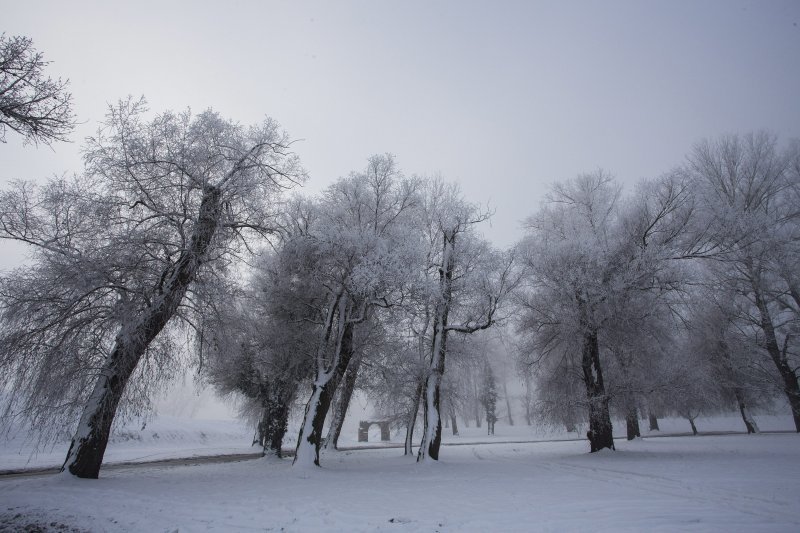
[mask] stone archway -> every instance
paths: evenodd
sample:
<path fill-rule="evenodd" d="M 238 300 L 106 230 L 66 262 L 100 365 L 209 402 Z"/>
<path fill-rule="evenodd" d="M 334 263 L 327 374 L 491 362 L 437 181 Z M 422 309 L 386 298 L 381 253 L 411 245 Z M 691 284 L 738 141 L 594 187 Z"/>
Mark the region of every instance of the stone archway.
<path fill-rule="evenodd" d="M 381 433 L 381 441 L 390 441 L 390 421 L 360 421 L 358 432 L 358 442 L 369 442 L 369 430 L 372 425 L 379 425 Z"/>

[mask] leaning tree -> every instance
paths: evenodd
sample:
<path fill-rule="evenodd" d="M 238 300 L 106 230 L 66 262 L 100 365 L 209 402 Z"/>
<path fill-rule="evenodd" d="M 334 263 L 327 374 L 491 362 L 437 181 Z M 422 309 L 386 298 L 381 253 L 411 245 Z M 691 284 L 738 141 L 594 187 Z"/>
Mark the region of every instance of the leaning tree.
<path fill-rule="evenodd" d="M 68 424 L 81 413 L 63 468 L 78 477 L 97 478 L 117 408 L 130 408 L 147 396 L 152 386 L 175 364 L 175 351 L 169 330 L 180 323 L 194 324 L 192 315 L 201 310 L 204 299 L 196 281 L 223 271 L 237 254 L 248 251 L 247 239 L 272 232 L 276 207 L 282 191 L 305 179 L 297 157 L 290 152 L 290 138 L 271 120 L 246 128 L 209 111 L 198 114 L 165 112 L 148 120 L 145 102 L 129 100 L 112 107 L 97 135 L 86 140 L 84 173 L 73 178 L 53 180 L 45 184 L 17 183 L 0 195 L 0 237 L 30 244 L 31 263 L 0 278 L 0 378 L 12 397 L 6 414 L 24 413 L 38 425 Z"/>

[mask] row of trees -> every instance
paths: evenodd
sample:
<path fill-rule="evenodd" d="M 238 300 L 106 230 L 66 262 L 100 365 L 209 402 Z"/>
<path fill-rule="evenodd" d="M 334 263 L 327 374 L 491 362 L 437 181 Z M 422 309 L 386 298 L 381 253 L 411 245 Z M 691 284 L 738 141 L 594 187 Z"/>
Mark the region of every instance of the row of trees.
<path fill-rule="evenodd" d="M 800 428 L 797 367 L 800 144 L 779 151 L 775 138 L 763 133 L 699 144 L 682 167 L 657 180 L 642 182 L 627 197 L 609 175 L 599 172 L 554 185 L 539 211 L 528 219 L 526 237 L 509 252 L 497 251 L 475 229 L 490 216 L 442 180 L 403 176 L 391 155 L 373 156 L 365 169 L 338 180 L 316 197 L 284 194 L 306 178 L 287 136 L 272 119 L 247 128 L 211 112 L 150 115 L 143 101 L 130 99 L 112 107 L 97 135 L 86 140 L 84 172 L 42 184 L 16 183 L 0 194 L 0 236 L 29 244 L 31 264 L 0 278 L 0 372 L 7 397 L 6 417 L 25 416 L 39 427 L 75 429 L 64 469 L 79 477 L 97 477 L 114 419 L 146 411 L 153 392 L 193 361 L 220 393 L 241 395 L 263 449 L 279 454 L 294 399 L 307 398 L 293 464 L 319 466 L 321 446 L 334 447 L 358 382 L 406 428 L 406 453 L 412 452 L 413 432 L 421 405 L 423 430 L 417 460 L 438 460 L 444 416 L 456 428 L 456 411 L 479 405 L 491 434 L 497 415 L 498 387 L 484 349 L 474 338 L 498 322 L 513 318 L 529 407 L 535 374 L 542 410 L 572 426 L 587 420 L 591 451 L 613 447 L 611 410 L 625 415 L 629 436 L 638 434 L 639 411 L 644 405 L 653 413 L 671 409 L 693 419 L 701 406 L 734 401 L 749 429 L 757 430 L 748 409 L 779 385 Z M 71 127 L 68 96 L 61 81 L 43 83 L 67 102 L 59 130 L 24 130 L 35 139 L 57 140 Z"/>
<path fill-rule="evenodd" d="M 800 221 L 800 146 L 794 142 L 781 151 L 773 135 L 761 133 L 727 137 L 697 144 L 686 163 L 658 180 L 642 182 L 626 197 L 611 177 L 599 171 L 554 186 L 538 213 L 527 220 L 528 235 L 520 246 L 528 274 L 525 289 L 518 293 L 522 362 L 535 368 L 540 380 L 541 401 L 551 414 L 569 424 L 588 418 L 591 449 L 612 448 L 610 401 L 627 420 L 629 439 L 638 434 L 638 410 L 645 406 L 654 414 L 671 410 L 693 420 L 701 408 L 736 404 L 749 431 L 758 430 L 748 409 L 783 394 L 800 432 L 800 391 L 797 380 L 799 315 L 798 280 Z"/>
<path fill-rule="evenodd" d="M 231 341 L 230 334 L 241 335 L 223 321 L 205 324 L 211 334 L 211 380 L 223 392 L 237 390 L 255 398 L 249 391 L 287 390 L 277 398 L 281 413 L 287 413 L 292 400 L 305 383 L 310 389 L 294 459 L 295 464 L 318 464 L 321 445 L 335 446 L 361 368 L 377 377 L 394 374 L 383 383 L 401 397 L 409 430 L 409 443 L 420 402 L 423 407 L 423 435 L 418 459 L 438 458 L 442 424 L 442 394 L 450 333 L 466 335 L 489 327 L 496 321 L 501 302 L 512 286 L 510 255 L 498 252 L 474 233 L 473 227 L 487 216 L 461 198 L 456 187 L 439 181 L 404 177 L 390 155 L 372 156 L 366 169 L 337 181 L 317 198 L 296 197 L 289 203 L 280 223 L 280 236 L 272 251 L 263 254 L 256 274 L 253 294 L 233 305 L 239 323 L 258 320 L 253 335 Z M 270 451 L 280 453 L 280 438 L 268 437 Z M 286 429 L 285 417 L 277 426 L 281 438 Z M 257 346 L 249 355 L 240 352 L 255 342 Z M 330 421 L 327 441 L 323 433 L 326 419 Z"/>
<path fill-rule="evenodd" d="M 441 436 L 440 393 L 450 333 L 468 334 L 492 326 L 504 296 L 511 288 L 510 259 L 479 238 L 472 227 L 488 217 L 460 197 L 456 187 L 439 181 L 403 177 L 390 155 L 372 157 L 366 170 L 337 181 L 318 198 L 282 198 L 283 191 L 305 179 L 301 166 L 289 150 L 290 141 L 272 120 L 247 129 L 209 112 L 200 115 L 165 113 L 147 121 L 144 101 L 127 100 L 112 108 L 97 136 L 87 140 L 85 173 L 43 184 L 17 183 L 0 195 L 2 236 L 30 244 L 33 264 L 4 277 L 0 286 L 2 305 L 0 360 L 9 396 L 6 416 L 25 415 L 42 428 L 67 427 L 80 418 L 63 468 L 80 477 L 97 477 L 114 418 L 144 411 L 153 392 L 184 365 L 179 339 L 187 334 L 193 337 L 209 378 L 223 392 L 237 391 L 247 397 L 250 411 L 258 418 L 258 441 L 278 451 L 291 402 L 305 383 L 311 388 L 295 456 L 295 464 L 318 464 L 323 427 L 336 393 L 341 390 L 333 439 L 335 444 L 361 361 L 392 346 L 415 344 L 426 368 L 415 387 L 425 414 L 420 460 L 438 457 Z M 264 237 L 271 245 L 243 284 L 234 282 L 245 273 L 241 259 Z"/>

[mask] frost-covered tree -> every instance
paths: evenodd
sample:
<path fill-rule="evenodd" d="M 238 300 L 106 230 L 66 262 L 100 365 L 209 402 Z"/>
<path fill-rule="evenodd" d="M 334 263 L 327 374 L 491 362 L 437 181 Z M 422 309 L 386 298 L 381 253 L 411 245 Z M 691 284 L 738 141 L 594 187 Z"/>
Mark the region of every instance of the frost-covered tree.
<path fill-rule="evenodd" d="M 489 216 L 462 199 L 457 188 L 438 181 L 432 181 L 426 194 L 423 215 L 428 243 L 439 243 L 438 247 L 430 247 L 429 261 L 426 278 L 430 283 L 429 299 L 430 319 L 429 367 L 423 392 L 424 406 L 424 431 L 418 454 L 418 461 L 429 459 L 438 460 L 441 438 L 442 420 L 440 408 L 440 395 L 446 360 L 448 335 L 452 332 L 468 334 L 489 328 L 497 321 L 501 304 L 515 285 L 512 255 L 499 253 L 475 235 L 475 225 L 485 220 Z"/>
<path fill-rule="evenodd" d="M 394 357 L 396 350 L 403 350 L 396 341 L 386 330 L 386 323 L 376 313 L 372 313 L 367 320 L 357 326 L 354 331 L 354 354 L 346 370 L 336 394 L 329 426 L 329 430 L 325 442 L 325 449 L 337 449 L 339 439 L 347 413 L 357 387 L 362 388 L 358 383 L 363 383 L 363 368 L 368 365 L 372 366 L 376 364 L 376 360 L 386 361 L 391 359 L 393 366 L 398 358 Z M 378 411 L 387 413 L 380 417 L 391 420 L 396 418 L 390 411 Z M 384 401 L 383 405 L 384 409 L 387 405 Z M 363 364 L 366 358 L 368 364 Z"/>
<path fill-rule="evenodd" d="M 418 202 L 418 180 L 404 178 L 389 155 L 371 157 L 365 171 L 337 181 L 324 192 L 317 205 L 318 216 L 306 235 L 286 243 L 284 253 L 295 254 L 310 265 L 309 274 L 320 295 L 306 303 L 315 315 L 313 333 L 316 337 L 315 362 L 316 371 L 301 427 L 294 461 L 295 465 L 319 465 L 319 452 L 324 424 L 334 396 L 355 352 L 353 336 L 355 327 L 366 320 L 376 307 L 390 307 L 402 293 L 404 284 L 418 264 L 417 243 L 409 229 L 413 210 Z"/>
<path fill-rule="evenodd" d="M 738 410 L 748 433 L 759 433 L 758 426 L 751 409 L 763 406 L 775 398 L 775 372 L 760 364 L 764 349 L 755 342 L 749 332 L 752 327 L 748 315 L 749 305 L 741 306 L 742 302 L 734 291 L 724 285 L 715 284 L 698 292 L 691 306 L 686 335 L 687 350 L 700 354 L 708 360 L 704 366 L 712 375 L 708 384 L 718 392 L 721 402 L 734 404 Z"/>
<path fill-rule="evenodd" d="M 604 304 L 609 295 L 609 284 L 614 273 L 616 244 L 613 224 L 618 214 L 619 189 L 605 173 L 580 176 L 565 184 L 557 184 L 540 212 L 528 221 L 529 235 L 523 243 L 523 254 L 530 273 L 528 289 L 520 300 L 523 308 L 519 330 L 530 337 L 529 351 L 544 357 L 570 357 L 570 353 L 578 353 L 588 402 L 590 427 L 588 433 L 592 451 L 614 447 L 608 397 L 603 376 L 599 336 L 607 318 L 604 312 Z"/>
<path fill-rule="evenodd" d="M 75 119 L 72 108 L 72 96 L 68 91 L 69 80 L 55 79 L 46 76 L 44 70 L 50 62 L 44 60 L 43 54 L 35 49 L 30 38 L 22 36 L 9 37 L 0 33 L 0 142 L 5 142 L 6 130 L 10 129 L 22 135 L 26 142 L 50 144 L 54 141 L 66 141 L 69 133 L 74 129 Z"/>
<path fill-rule="evenodd" d="M 311 380 L 313 345 L 305 334 L 304 320 L 307 316 L 297 285 L 292 283 L 292 271 L 297 265 L 282 264 L 279 255 L 267 252 L 258 261 L 244 288 L 237 291 L 229 291 L 230 297 L 215 306 L 215 312 L 207 314 L 202 323 L 202 335 L 198 335 L 198 348 L 204 362 L 202 369 L 204 377 L 222 395 L 234 394 L 242 399 L 242 414 L 253 421 L 256 427 L 256 441 L 262 446 L 264 453 L 280 457 L 282 453 L 281 445 L 287 429 L 291 407 L 302 385 Z"/>
<path fill-rule="evenodd" d="M 31 264 L 0 279 L 0 378 L 13 397 L 6 414 L 23 413 L 39 426 L 71 425 L 77 412 L 80 418 L 63 468 L 78 477 L 97 478 L 117 408 L 135 408 L 175 365 L 176 350 L 169 329 L 194 322 L 191 318 L 204 306 L 203 281 L 224 270 L 239 253 L 246 252 L 248 240 L 274 231 L 276 208 L 283 190 L 305 179 L 296 157 L 290 153 L 288 136 L 271 120 L 246 128 L 209 111 L 199 114 L 165 112 L 148 120 L 144 102 L 128 100 L 112 107 L 97 135 L 86 141 L 84 173 L 70 179 L 55 179 L 43 185 L 18 183 L 0 194 L 0 237 L 30 244 Z"/>
<path fill-rule="evenodd" d="M 426 368 L 424 344 L 417 332 L 409 330 L 408 306 L 398 305 L 384 312 L 381 321 L 383 335 L 380 344 L 371 348 L 368 361 L 363 366 L 363 382 L 364 390 L 382 418 L 391 420 L 395 426 L 406 430 L 404 455 L 412 455 L 413 436 L 420 404 L 421 390 Z"/>
<path fill-rule="evenodd" d="M 528 220 L 529 234 L 519 247 L 529 274 L 526 288 L 519 296 L 520 313 L 519 332 L 526 338 L 524 346 L 531 360 L 554 357 L 563 362 L 555 367 L 564 370 L 567 381 L 578 358 L 589 414 L 589 438 L 592 451 L 614 447 L 609 406 L 611 395 L 604 375 L 607 359 L 612 351 L 630 354 L 630 340 L 642 335 L 635 325 L 645 323 L 660 295 L 668 294 L 680 281 L 680 273 L 671 268 L 672 259 L 687 245 L 679 239 L 691 210 L 688 188 L 678 177 L 671 175 L 644 186 L 625 206 L 620 202 L 621 190 L 607 174 L 598 172 L 555 185 L 539 212 Z M 626 356 L 622 366 L 632 368 Z"/>
<path fill-rule="evenodd" d="M 712 258 L 725 266 L 717 269 L 718 280 L 739 294 L 751 306 L 751 322 L 759 342 L 780 376 L 781 386 L 790 406 L 797 431 L 800 431 L 800 387 L 797 370 L 800 360 L 798 345 L 798 319 L 800 315 L 800 295 L 797 272 L 800 265 L 798 250 L 800 239 L 800 211 L 798 207 L 800 184 L 800 143 L 793 143 L 784 151 L 779 150 L 775 136 L 762 132 L 740 136 L 726 136 L 714 141 L 704 141 L 697 144 L 687 160 L 685 172 L 695 183 L 698 208 L 695 233 L 704 237 L 713 249 Z"/>

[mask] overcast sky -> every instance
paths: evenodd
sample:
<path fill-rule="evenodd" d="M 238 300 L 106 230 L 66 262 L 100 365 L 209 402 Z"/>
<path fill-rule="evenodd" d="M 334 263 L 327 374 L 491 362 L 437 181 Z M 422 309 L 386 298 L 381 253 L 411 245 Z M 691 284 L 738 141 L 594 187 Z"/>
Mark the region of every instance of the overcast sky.
<path fill-rule="evenodd" d="M 102 2 L 1 0 L 2 30 L 8 35 L 28 35 L 51 62 L 49 73 L 70 79 L 80 125 L 71 143 L 45 147 L 24 146 L 11 132 L 0 149 L 0 185 L 11 179 L 39 179 L 55 174 L 80 171 L 80 144 L 103 117 L 107 104 L 127 95 L 145 95 L 152 110 L 212 107 L 226 116 L 247 124 L 271 115 L 301 142 L 295 146 L 311 176 L 310 190 L 319 190 L 334 179 L 362 167 L 371 153 L 393 152 L 407 174 L 438 174 L 460 183 L 467 197 L 497 209 L 492 225 L 484 233 L 503 247 L 521 237 L 519 222 L 534 211 L 549 183 L 601 167 L 629 184 L 642 177 L 656 177 L 681 162 L 693 143 L 702 138 L 766 128 L 786 139 L 800 135 L 800 1 L 769 1 L 423 2 L 398 1 L 248 2 Z M 7 258 L 13 248 L 0 241 L 0 249 Z"/>

